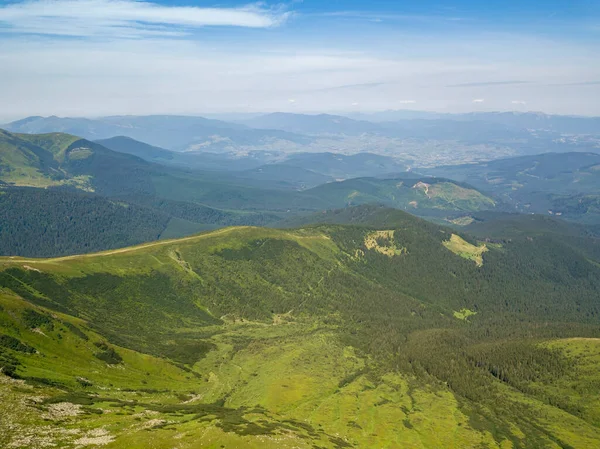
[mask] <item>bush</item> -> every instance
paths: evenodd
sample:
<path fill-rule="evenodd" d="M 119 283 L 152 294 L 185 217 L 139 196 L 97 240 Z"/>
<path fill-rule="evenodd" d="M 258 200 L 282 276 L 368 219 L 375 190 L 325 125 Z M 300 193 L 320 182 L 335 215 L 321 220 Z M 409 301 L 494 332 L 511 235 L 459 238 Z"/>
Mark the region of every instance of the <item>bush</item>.
<path fill-rule="evenodd" d="M 122 363 L 123 361 L 122 357 L 116 352 L 114 348 L 110 347 L 104 342 L 97 342 L 93 344 L 102 350 L 94 354 L 95 357 L 104 362 L 110 365 L 114 365 Z"/>
<path fill-rule="evenodd" d="M 35 353 L 36 349 L 28 345 L 23 343 L 17 339 L 13 337 L 6 335 L 0 334 L 0 347 L 2 347 L 13 350 L 18 352 L 27 353 Z"/>
<path fill-rule="evenodd" d="M 31 309 L 28 309 L 23 312 L 23 319 L 25 324 L 30 328 L 38 328 L 46 325 L 49 330 L 52 330 L 54 326 L 52 320 L 49 316 L 45 314 L 41 314 Z"/>

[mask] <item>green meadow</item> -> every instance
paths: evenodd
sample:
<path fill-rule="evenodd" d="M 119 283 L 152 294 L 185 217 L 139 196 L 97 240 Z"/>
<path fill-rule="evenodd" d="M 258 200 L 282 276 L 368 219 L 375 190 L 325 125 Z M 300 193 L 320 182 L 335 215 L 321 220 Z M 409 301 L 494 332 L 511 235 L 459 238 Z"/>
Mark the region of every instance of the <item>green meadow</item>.
<path fill-rule="evenodd" d="M 242 227 L 220 229 L 177 240 L 165 240 L 99 253 L 48 259 L 0 258 L 0 446 L 10 448 L 65 447 L 152 448 L 583 448 L 600 447 L 599 331 L 596 319 L 600 269 L 575 247 L 556 243 L 528 247 L 518 238 L 487 251 L 480 266 L 462 253 L 480 248 L 446 229 L 400 213 L 380 226 L 328 224 L 288 230 Z M 461 251 L 448 246 L 448 241 L 460 243 Z"/>

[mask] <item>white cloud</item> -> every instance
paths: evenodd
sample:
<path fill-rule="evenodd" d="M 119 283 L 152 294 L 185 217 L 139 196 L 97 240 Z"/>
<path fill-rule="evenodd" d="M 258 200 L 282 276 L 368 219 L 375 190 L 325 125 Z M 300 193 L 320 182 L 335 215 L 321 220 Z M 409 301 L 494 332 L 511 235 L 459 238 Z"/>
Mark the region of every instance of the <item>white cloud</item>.
<path fill-rule="evenodd" d="M 515 100 L 511 101 L 511 104 L 516 105 L 525 105 L 527 104 L 526 101 L 518 100 Z"/>
<path fill-rule="evenodd" d="M 140 0 L 28 0 L 18 3 L 10 3 L 0 7 L 0 32 L 24 33 L 46 35 L 96 37 L 100 36 L 125 37 L 161 36 L 166 37 L 181 36 L 187 34 L 194 28 L 209 26 L 222 26 L 260 28 L 267 28 L 279 25 L 286 21 L 290 13 L 279 9 L 270 9 L 258 4 L 235 8 L 221 8 L 166 6 Z"/>
<path fill-rule="evenodd" d="M 485 101 L 485 99 L 475 99 L 471 102 L 473 103 L 478 104 L 484 103 Z"/>
<path fill-rule="evenodd" d="M 292 104 L 296 103 L 296 100 L 294 99 L 288 99 L 288 101 L 291 105 Z"/>
<path fill-rule="evenodd" d="M 209 22 L 211 8 L 187 8 L 160 6 L 144 1 L 81 0 L 88 5 L 106 5 L 109 13 L 96 6 L 89 12 L 72 1 L 13 3 L 0 2 L 0 116 L 17 118 L 30 115 L 90 116 L 128 114 L 201 114 L 205 112 L 269 112 L 283 110 L 307 112 L 355 110 L 368 111 L 391 109 L 407 105 L 414 109 L 459 112 L 486 109 L 495 110 L 520 109 L 509 100 L 525 98 L 538 109 L 552 113 L 600 114 L 600 84 L 578 85 L 582 78 L 600 80 L 600 49 L 563 44 L 548 46 L 548 42 L 511 35 L 493 36 L 481 35 L 449 36 L 415 41 L 410 47 L 391 44 L 411 37 L 409 32 L 382 29 L 381 35 L 375 33 L 358 42 L 343 32 L 335 33 L 329 27 L 317 32 L 310 23 L 305 30 L 300 13 L 293 27 L 274 29 L 251 29 L 232 16 L 219 22 L 247 28 L 195 29 Z M 227 13 L 243 10 L 252 20 L 269 28 L 285 20 L 285 12 L 260 6 L 215 9 Z M 500 88 L 478 84 L 450 90 L 445 86 L 488 80 L 531 80 L 531 83 L 506 85 Z M 44 29 L 42 35 L 24 35 L 18 31 Z M 152 18 L 155 9 L 177 15 Z M 119 5 L 130 13 L 121 15 L 114 10 Z M 467 99 L 485 99 L 485 104 L 475 104 Z M 63 5 L 58 17 L 53 5 Z M 64 39 L 69 33 L 84 39 Z M 74 12 L 65 11 L 66 4 L 73 5 Z M 16 14 L 18 6 L 28 12 Z M 469 52 L 460 51 L 468 44 Z"/>

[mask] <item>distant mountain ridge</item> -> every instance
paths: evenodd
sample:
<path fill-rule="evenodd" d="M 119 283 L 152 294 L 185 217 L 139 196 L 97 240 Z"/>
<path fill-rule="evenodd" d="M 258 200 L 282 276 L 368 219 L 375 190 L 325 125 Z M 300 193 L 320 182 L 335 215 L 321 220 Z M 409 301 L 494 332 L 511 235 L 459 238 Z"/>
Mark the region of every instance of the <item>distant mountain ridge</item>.
<path fill-rule="evenodd" d="M 252 129 L 240 124 L 190 116 L 114 116 L 95 119 L 82 118 L 40 117 L 30 117 L 4 125 L 4 128 L 12 132 L 36 134 L 54 132 L 62 132 L 77 135 L 92 140 L 108 139 L 117 136 L 126 136 L 156 146 L 178 151 L 208 147 L 219 149 L 229 143 L 236 145 L 258 145 L 264 142 L 278 139 L 296 142 L 307 142 L 308 138 L 277 130 L 269 130 L 265 131 Z"/>

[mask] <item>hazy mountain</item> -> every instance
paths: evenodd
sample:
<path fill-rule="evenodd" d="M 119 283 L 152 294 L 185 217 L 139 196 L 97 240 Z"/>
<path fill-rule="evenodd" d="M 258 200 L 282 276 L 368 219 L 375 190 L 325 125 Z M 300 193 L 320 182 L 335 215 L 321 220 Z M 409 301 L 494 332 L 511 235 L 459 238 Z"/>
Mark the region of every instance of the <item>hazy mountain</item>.
<path fill-rule="evenodd" d="M 293 165 L 289 165 L 286 163 L 273 164 L 263 165 L 259 167 L 237 173 L 236 176 L 245 179 L 252 179 L 279 182 L 285 184 L 291 184 L 295 186 L 299 189 L 304 189 L 314 187 L 329 182 L 334 181 L 332 177 L 310 170 Z"/>
<path fill-rule="evenodd" d="M 501 124 L 517 128 L 552 131 L 563 134 L 591 134 L 600 135 L 600 117 L 567 116 L 561 115 L 552 115 L 536 112 L 495 112 L 483 113 L 479 113 L 457 114 L 452 116 L 457 118 L 456 119 L 468 121 L 475 120 Z"/>
<path fill-rule="evenodd" d="M 370 122 L 353 120 L 349 118 L 341 116 L 325 114 L 310 115 L 306 114 L 278 113 L 273 113 L 262 116 L 243 121 L 243 123 L 251 127 L 259 129 L 276 129 L 296 133 L 313 135 L 326 134 L 337 135 L 335 134 L 358 135 L 365 133 L 376 133 L 382 130 L 379 126 Z"/>
<path fill-rule="evenodd" d="M 421 111 L 401 110 L 391 110 L 371 113 L 355 113 L 343 114 L 353 119 L 370 121 L 377 123 L 424 119 L 430 120 L 468 121 L 493 123 L 507 126 L 518 129 L 543 130 L 567 134 L 589 134 L 600 135 L 600 117 L 571 116 L 546 114 L 539 112 L 492 112 L 452 113 L 441 113 Z"/>
<path fill-rule="evenodd" d="M 418 119 L 435 119 L 444 118 L 446 114 L 425 111 L 403 110 L 389 110 L 385 111 L 381 111 L 368 113 L 361 112 L 357 112 L 342 114 L 340 114 L 356 120 L 364 120 L 376 123 Z"/>
<path fill-rule="evenodd" d="M 178 151 L 193 149 L 212 149 L 218 151 L 231 147 L 262 144 L 276 140 L 288 140 L 294 142 L 307 142 L 308 138 L 276 130 L 255 130 L 240 124 L 189 116 L 115 116 L 95 119 L 48 117 L 32 117 L 3 125 L 6 130 L 21 133 L 37 133 L 62 132 L 76 135 L 89 139 L 97 140 L 120 136 L 124 136 L 145 142 L 151 145 Z"/>
<path fill-rule="evenodd" d="M 406 165 L 393 158 L 369 153 L 360 153 L 353 155 L 347 155 L 331 153 L 295 153 L 287 155 L 278 152 L 264 151 L 255 151 L 244 154 L 200 152 L 175 152 L 152 146 L 124 136 L 120 136 L 109 139 L 97 140 L 100 144 L 112 150 L 135 155 L 149 161 L 167 165 L 196 168 L 206 170 L 219 170 L 231 172 L 239 172 L 238 176 L 249 178 L 243 173 L 252 170 L 256 173 L 263 173 L 257 177 L 251 174 L 250 178 L 263 179 L 268 179 L 267 173 L 274 175 L 272 180 L 285 181 L 285 172 L 294 176 L 289 170 L 292 166 L 305 170 L 306 175 L 317 173 L 324 175 L 319 178 L 313 177 L 310 181 L 306 177 L 303 181 L 314 186 L 321 179 L 322 183 L 330 181 L 334 178 L 341 179 L 368 176 L 376 176 L 403 171 Z M 290 179 L 291 183 L 302 182 L 297 175 L 294 179 Z M 277 166 L 281 166 L 281 171 L 275 170 Z M 264 169 L 258 169 L 263 166 L 268 166 Z M 297 170 L 298 176 L 302 170 Z"/>
<path fill-rule="evenodd" d="M 370 134 L 399 139 L 456 140 L 473 143 L 516 140 L 526 138 L 532 138 L 531 133 L 524 128 L 515 127 L 500 123 L 489 122 L 482 119 L 466 120 L 459 120 L 451 116 L 444 116 L 434 119 L 410 119 L 380 122 L 375 123 L 364 120 L 354 120 L 347 117 L 324 114 L 313 115 L 282 113 L 274 113 L 244 121 L 249 126 L 260 129 L 277 129 L 301 134 L 318 135 L 325 135 L 358 136 L 364 134 Z"/>
<path fill-rule="evenodd" d="M 282 154 L 263 151 L 253 151 L 240 155 L 233 153 L 218 153 L 198 151 L 180 152 L 172 151 L 157 147 L 123 136 L 119 136 L 108 139 L 98 140 L 100 144 L 112 150 L 135 155 L 148 161 L 168 165 L 206 170 L 233 171 L 249 170 L 282 158 Z"/>
<path fill-rule="evenodd" d="M 300 153 L 288 156 L 285 160 L 285 165 L 292 165 L 324 174 L 339 179 L 344 179 L 356 177 L 362 177 L 375 176 L 403 171 L 406 169 L 405 165 L 401 162 L 391 157 L 378 155 L 369 153 L 360 153 L 352 155 L 346 155 L 330 153 Z"/>

